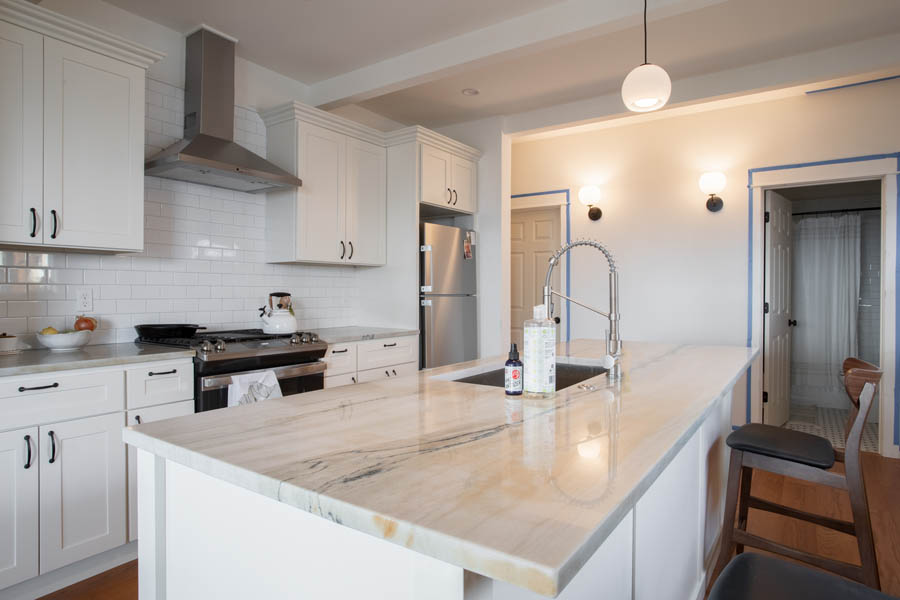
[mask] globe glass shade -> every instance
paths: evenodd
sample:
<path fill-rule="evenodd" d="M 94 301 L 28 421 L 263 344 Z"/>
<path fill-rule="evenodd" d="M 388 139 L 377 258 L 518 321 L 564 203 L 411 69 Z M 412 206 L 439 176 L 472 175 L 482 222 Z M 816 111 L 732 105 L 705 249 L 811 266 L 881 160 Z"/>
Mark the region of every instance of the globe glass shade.
<path fill-rule="evenodd" d="M 578 198 L 581 203 L 586 206 L 592 206 L 598 204 L 600 199 L 600 190 L 598 186 L 594 185 L 588 185 L 580 188 L 578 194 Z"/>
<path fill-rule="evenodd" d="M 709 172 L 702 174 L 699 180 L 699 188 L 704 194 L 711 195 L 718 194 L 725 188 L 726 182 L 726 178 L 724 174 L 719 172 Z"/>
<path fill-rule="evenodd" d="M 671 81 L 666 71 L 657 65 L 651 64 L 643 64 L 632 70 L 626 77 L 623 83 L 621 93 L 624 104 L 630 110 L 636 112 L 647 112 L 659 109 L 665 105 L 669 99 L 671 92 Z"/>

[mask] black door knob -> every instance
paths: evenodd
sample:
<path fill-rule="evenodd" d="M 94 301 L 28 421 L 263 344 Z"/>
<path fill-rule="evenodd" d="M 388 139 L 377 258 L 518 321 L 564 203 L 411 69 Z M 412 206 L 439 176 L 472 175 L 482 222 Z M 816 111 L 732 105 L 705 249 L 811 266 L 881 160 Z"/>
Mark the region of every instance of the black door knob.
<path fill-rule="evenodd" d="M 797 326 L 797 321 L 792 319 L 789 319 L 788 322 L 788 326 Z"/>

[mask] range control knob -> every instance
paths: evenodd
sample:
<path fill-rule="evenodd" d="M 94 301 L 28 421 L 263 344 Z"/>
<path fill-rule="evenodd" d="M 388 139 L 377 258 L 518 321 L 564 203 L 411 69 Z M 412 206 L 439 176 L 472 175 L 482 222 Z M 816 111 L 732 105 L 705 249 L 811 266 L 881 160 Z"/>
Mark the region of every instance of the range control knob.
<path fill-rule="evenodd" d="M 220 339 L 215 341 L 215 352 L 220 353 L 225 352 L 226 348 L 226 345 L 224 341 Z"/>
<path fill-rule="evenodd" d="M 290 344 L 295 345 L 300 344 L 301 342 L 301 337 L 297 333 L 293 333 L 295 334 L 292 334 L 290 340 Z"/>
<path fill-rule="evenodd" d="M 314 333 L 310 333 L 310 341 L 313 343 L 317 343 L 319 342 L 319 338 L 318 334 Z"/>
<path fill-rule="evenodd" d="M 213 351 L 213 347 L 211 343 L 207 340 L 205 340 L 200 344 L 199 349 L 201 353 L 209 353 Z"/>
<path fill-rule="evenodd" d="M 311 341 L 310 333 L 303 332 L 302 334 L 301 332 L 301 342 L 305 344 L 310 343 Z"/>

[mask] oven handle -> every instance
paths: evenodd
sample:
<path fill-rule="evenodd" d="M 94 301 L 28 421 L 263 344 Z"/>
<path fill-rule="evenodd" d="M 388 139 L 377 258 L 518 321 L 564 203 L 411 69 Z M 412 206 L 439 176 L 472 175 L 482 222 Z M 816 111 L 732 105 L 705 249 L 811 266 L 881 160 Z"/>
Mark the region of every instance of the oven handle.
<path fill-rule="evenodd" d="M 322 373 L 326 370 L 327 366 L 323 361 L 317 361 L 316 362 L 265 369 L 241 372 L 223 375 L 210 376 L 201 378 L 201 387 L 202 391 L 209 391 L 226 387 L 232 383 L 232 376 L 245 375 L 255 373 L 262 373 L 270 370 L 273 371 L 278 379 L 284 379 Z"/>

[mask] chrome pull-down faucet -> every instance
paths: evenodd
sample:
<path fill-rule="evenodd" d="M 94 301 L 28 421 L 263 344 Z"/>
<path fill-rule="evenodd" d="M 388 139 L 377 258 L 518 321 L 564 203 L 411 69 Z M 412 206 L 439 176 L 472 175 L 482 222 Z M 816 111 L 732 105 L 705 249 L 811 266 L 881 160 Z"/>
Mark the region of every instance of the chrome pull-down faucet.
<path fill-rule="evenodd" d="M 597 241 L 584 239 L 573 241 L 564 245 L 550 257 L 548 269 L 543 290 L 544 303 L 546 307 L 548 320 L 553 318 L 553 299 L 554 295 L 583 307 L 604 317 L 609 320 L 609 328 L 606 341 L 607 347 L 607 354 L 613 359 L 613 363 L 608 372 L 609 379 L 618 381 L 622 376 L 621 358 L 622 352 L 622 344 L 619 331 L 618 292 L 618 277 L 616 265 L 613 257 L 609 251 Z M 605 312 L 583 303 L 558 292 L 551 287 L 551 279 L 553 271 L 559 261 L 560 257 L 578 246 L 588 246 L 599 250 L 605 257 L 608 263 L 609 271 L 609 311 Z"/>

